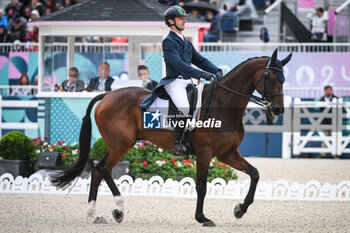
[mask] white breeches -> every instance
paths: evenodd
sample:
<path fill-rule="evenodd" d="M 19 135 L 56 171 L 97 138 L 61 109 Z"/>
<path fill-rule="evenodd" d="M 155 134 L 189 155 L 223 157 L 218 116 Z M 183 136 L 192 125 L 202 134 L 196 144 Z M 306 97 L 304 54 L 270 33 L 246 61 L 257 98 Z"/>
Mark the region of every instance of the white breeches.
<path fill-rule="evenodd" d="M 187 96 L 186 86 L 191 83 L 193 82 L 189 79 L 190 80 L 181 79 L 177 78 L 168 84 L 164 86 L 164 88 L 180 112 L 181 111 L 184 115 L 188 115 L 189 113 L 190 108 Z"/>

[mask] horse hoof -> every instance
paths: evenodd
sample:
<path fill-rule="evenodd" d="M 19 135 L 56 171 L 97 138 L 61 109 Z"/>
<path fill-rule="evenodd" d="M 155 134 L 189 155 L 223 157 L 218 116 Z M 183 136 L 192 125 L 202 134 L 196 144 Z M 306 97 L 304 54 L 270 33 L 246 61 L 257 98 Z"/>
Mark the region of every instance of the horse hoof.
<path fill-rule="evenodd" d="M 215 223 L 212 221 L 208 221 L 203 223 L 203 227 L 216 227 Z"/>
<path fill-rule="evenodd" d="M 240 203 L 236 205 L 234 209 L 234 216 L 239 219 L 240 218 L 244 215 L 244 214 L 241 209 L 241 204 Z"/>
<path fill-rule="evenodd" d="M 97 217 L 94 222 L 94 224 L 107 224 L 107 221 L 102 217 Z"/>
<path fill-rule="evenodd" d="M 112 211 L 113 218 L 115 219 L 117 223 L 121 223 L 124 217 L 124 213 L 121 211 L 117 209 L 116 209 Z"/>

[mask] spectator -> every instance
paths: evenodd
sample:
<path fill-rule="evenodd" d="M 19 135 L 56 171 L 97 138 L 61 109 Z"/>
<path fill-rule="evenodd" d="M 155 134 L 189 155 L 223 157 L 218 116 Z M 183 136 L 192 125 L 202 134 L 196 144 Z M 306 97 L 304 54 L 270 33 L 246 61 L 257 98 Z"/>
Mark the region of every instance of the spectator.
<path fill-rule="evenodd" d="M 58 5 L 56 1 L 57 0 L 46 0 L 46 15 L 47 15 L 56 11 L 59 9 Z"/>
<path fill-rule="evenodd" d="M 4 25 L 1 25 L 0 28 L 0 43 L 4 43 L 9 42 L 9 40 L 6 29 Z"/>
<path fill-rule="evenodd" d="M 4 26 L 5 28 L 6 33 L 8 30 L 8 19 L 7 15 L 4 15 L 4 10 L 0 8 L 0 26 Z"/>
<path fill-rule="evenodd" d="M 220 31 L 220 27 L 219 22 L 220 17 L 218 14 L 218 17 L 214 16 L 214 14 L 211 10 L 207 10 L 206 13 L 205 19 L 206 21 L 211 23 L 209 31 L 205 31 L 204 38 L 203 37 L 204 42 L 217 42 L 219 38 Z"/>
<path fill-rule="evenodd" d="M 331 86 L 328 85 L 324 87 L 324 96 L 322 96 L 320 100 L 322 101 L 329 102 L 327 103 L 332 102 L 333 98 L 339 98 L 333 94 L 333 90 Z M 323 125 L 331 125 L 332 123 L 332 118 L 324 118 L 321 123 Z M 321 131 L 323 132 L 325 136 L 330 136 L 331 134 L 331 130 L 327 129 L 325 129 Z M 322 143 L 322 148 L 326 148 L 327 147 L 325 143 L 323 141 Z M 322 152 L 320 155 L 321 157 L 325 157 L 326 155 L 327 154 Z M 322 113 L 325 109 L 326 108 L 321 108 L 320 110 Z M 332 113 L 332 109 L 330 109 L 328 113 Z"/>
<path fill-rule="evenodd" d="M 38 0 L 32 0 L 31 3 L 32 8 L 34 11 L 34 9 L 38 10 L 38 11 L 40 15 L 41 16 L 45 15 L 46 9 L 44 5 Z"/>
<path fill-rule="evenodd" d="M 80 80 L 79 79 L 79 72 L 77 68 L 75 67 L 71 67 L 69 70 L 68 75 L 68 79 L 62 82 L 62 84 L 60 90 L 66 92 L 80 92 L 84 90 L 85 86 L 85 85 L 84 81 Z"/>
<path fill-rule="evenodd" d="M 88 91 L 95 91 L 93 92 L 100 91 L 100 92 L 107 91 L 111 91 L 111 86 L 114 80 L 113 78 L 109 76 L 110 68 L 110 66 L 108 62 L 103 62 L 99 64 L 98 70 L 99 76 L 91 79 L 88 85 L 87 90 Z"/>
<path fill-rule="evenodd" d="M 24 96 L 29 95 L 33 92 L 32 91 L 30 87 L 17 87 L 15 88 L 14 88 L 11 94 L 13 96 Z M 29 86 L 30 84 L 29 79 L 27 75 L 28 74 L 22 74 L 18 82 L 18 85 L 21 86 Z"/>
<path fill-rule="evenodd" d="M 21 2 L 18 1 L 20 0 L 11 0 L 11 2 L 6 6 L 5 11 L 9 18 L 21 16 L 24 16 L 23 6 Z"/>
<path fill-rule="evenodd" d="M 138 76 L 142 81 L 143 79 L 143 87 L 151 91 L 158 85 L 158 82 L 155 81 L 149 78 L 149 71 L 147 66 L 143 65 L 139 65 L 138 68 Z"/>
<path fill-rule="evenodd" d="M 236 2 L 239 2 L 233 7 L 232 11 L 237 13 L 236 14 L 240 17 L 245 18 L 256 18 L 258 17 L 254 4 L 252 0 L 241 0 Z"/>
<path fill-rule="evenodd" d="M 37 42 L 38 34 L 38 29 L 37 27 L 29 26 L 31 27 L 27 27 L 27 34 L 24 39 L 26 41 L 30 41 L 35 40 L 33 41 Z M 31 16 L 28 22 L 30 22 L 40 17 L 38 10 L 34 10 L 31 12 Z"/>
<path fill-rule="evenodd" d="M 326 34 L 328 19 L 329 21 L 328 13 L 324 11 L 325 10 L 321 7 L 317 7 L 319 8 L 316 8 L 316 12 L 312 12 L 306 15 L 311 21 L 311 27 L 312 39 L 314 42 L 318 42 L 325 41 L 327 36 Z"/>
<path fill-rule="evenodd" d="M 31 17 L 31 13 L 32 11 L 30 6 L 26 6 L 24 12 L 24 16 L 23 17 L 28 21 Z"/>
<path fill-rule="evenodd" d="M 321 97 L 321 101 L 330 102 L 332 102 L 333 98 L 339 98 L 333 94 L 333 90 L 331 86 L 329 85 L 328 85 L 324 87 L 324 96 Z"/>
<path fill-rule="evenodd" d="M 10 40 L 10 42 L 14 42 L 14 41 L 18 40 L 22 42 L 23 42 L 26 35 L 26 29 L 22 22 L 22 21 L 18 16 L 14 21 L 12 26 L 11 26 L 9 31 L 8 33 Z"/>
<path fill-rule="evenodd" d="M 75 0 L 64 0 L 66 1 L 63 0 L 63 4 L 62 4 L 64 7 L 68 7 L 73 5 L 77 3 L 76 2 Z"/>

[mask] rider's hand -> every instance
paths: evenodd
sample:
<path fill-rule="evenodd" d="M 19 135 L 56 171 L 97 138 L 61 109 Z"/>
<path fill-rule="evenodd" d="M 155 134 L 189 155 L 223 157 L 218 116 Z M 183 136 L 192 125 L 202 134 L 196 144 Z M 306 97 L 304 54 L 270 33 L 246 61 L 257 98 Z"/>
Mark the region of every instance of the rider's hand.
<path fill-rule="evenodd" d="M 219 80 L 223 78 L 223 74 L 222 70 L 219 70 L 215 75 L 216 79 Z"/>
<path fill-rule="evenodd" d="M 211 81 L 214 75 L 210 73 L 204 72 L 202 72 L 201 77 L 202 78 L 208 81 Z"/>

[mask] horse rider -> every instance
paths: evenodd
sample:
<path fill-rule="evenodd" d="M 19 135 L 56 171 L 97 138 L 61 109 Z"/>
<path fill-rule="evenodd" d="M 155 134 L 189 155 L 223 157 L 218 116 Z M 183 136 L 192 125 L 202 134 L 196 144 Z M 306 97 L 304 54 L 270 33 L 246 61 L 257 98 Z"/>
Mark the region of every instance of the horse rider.
<path fill-rule="evenodd" d="M 166 77 L 162 78 L 155 90 L 141 103 L 140 108 L 143 109 L 148 109 L 160 93 L 165 90 L 175 105 L 178 109 L 180 115 L 182 115 L 186 118 L 188 116 L 190 108 L 187 97 L 186 86 L 193 83 L 192 82 L 191 78 L 199 79 L 202 78 L 209 81 L 213 78 L 214 74 L 216 79 L 221 79 L 223 76 L 222 70 L 216 66 L 197 52 L 190 41 L 185 38 L 182 32 L 185 28 L 186 18 L 187 14 L 183 8 L 179 6 L 172 6 L 165 11 L 164 16 L 165 23 L 170 29 L 169 33 L 162 43 L 163 56 L 166 67 Z M 182 140 L 186 126 L 182 127 L 177 124 L 174 128 L 174 143 L 173 154 L 176 155 L 184 154 L 187 148 L 183 145 Z M 191 66 L 191 63 L 200 68 L 200 70 Z M 175 122 L 179 120 L 178 117 Z"/>

